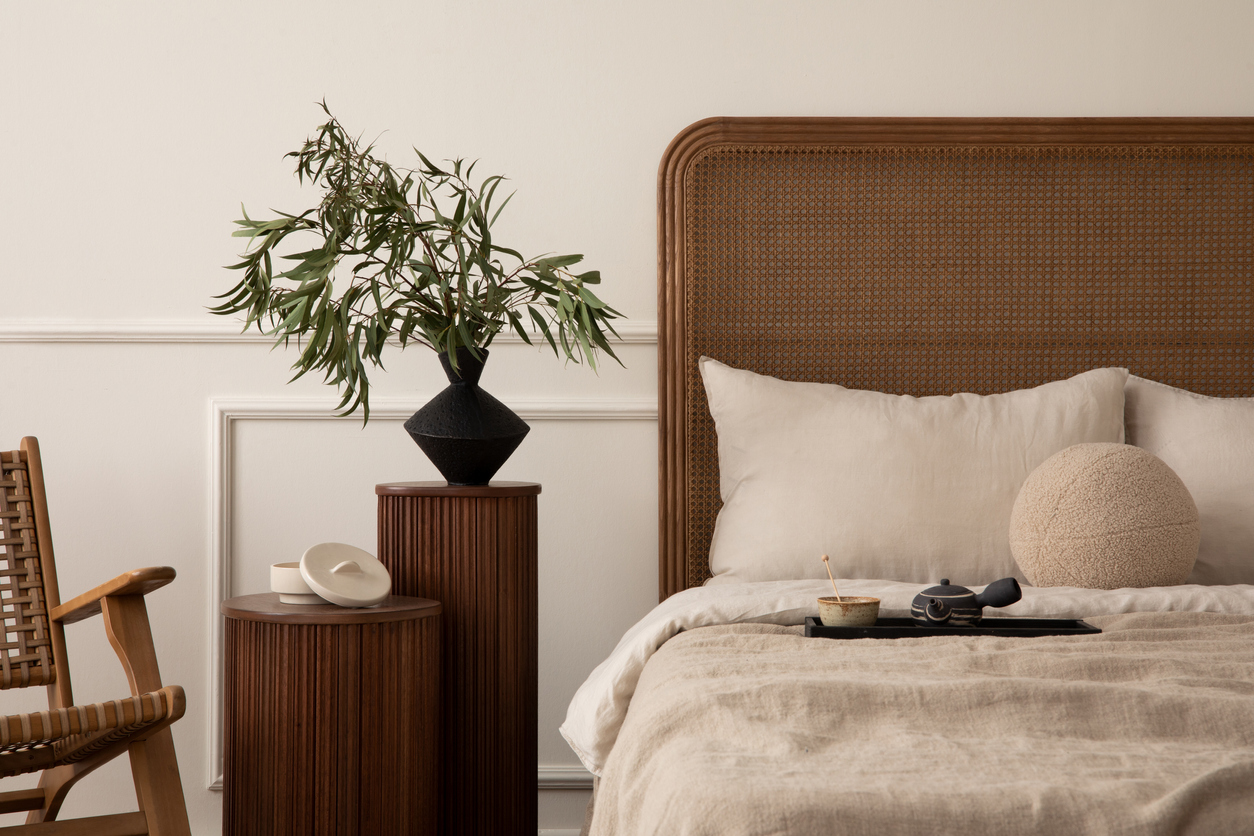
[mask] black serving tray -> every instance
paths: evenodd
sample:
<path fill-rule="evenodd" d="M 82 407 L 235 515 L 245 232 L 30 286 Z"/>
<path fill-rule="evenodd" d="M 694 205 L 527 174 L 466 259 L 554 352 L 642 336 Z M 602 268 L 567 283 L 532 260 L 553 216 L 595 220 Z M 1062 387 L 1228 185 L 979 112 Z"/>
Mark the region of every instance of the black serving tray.
<path fill-rule="evenodd" d="M 1085 635 L 1101 633 L 1100 629 L 1080 619 L 1020 618 L 983 618 L 977 626 L 922 626 L 909 618 L 897 617 L 879 618 L 874 625 L 853 627 L 824 626 L 817 617 L 807 617 L 805 621 L 805 636 L 839 639 L 882 638 L 887 639 L 962 635 L 971 636 L 1034 637 L 1058 635 Z"/>

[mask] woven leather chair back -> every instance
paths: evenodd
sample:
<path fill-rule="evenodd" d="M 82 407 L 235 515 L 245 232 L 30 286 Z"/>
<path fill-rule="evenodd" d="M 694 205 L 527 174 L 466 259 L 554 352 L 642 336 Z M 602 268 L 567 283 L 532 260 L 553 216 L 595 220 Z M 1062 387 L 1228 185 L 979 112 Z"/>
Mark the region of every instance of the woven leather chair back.
<path fill-rule="evenodd" d="M 48 684 L 54 681 L 55 672 L 46 598 L 30 481 L 26 462 L 20 450 L 0 454 L 2 473 L 0 480 L 0 609 L 2 613 L 4 634 L 0 649 L 0 689 Z"/>
<path fill-rule="evenodd" d="M 659 185 L 661 504 L 661 597 L 709 578 L 708 547 L 720 502 L 716 438 L 696 364 L 701 355 L 783 379 L 834 382 L 848 387 L 917 395 L 1000 392 L 1036 385 L 1102 366 L 1123 366 L 1144 377 L 1213 396 L 1254 396 L 1254 120 L 959 120 L 715 119 L 696 124 L 675 139 L 662 162 Z"/>

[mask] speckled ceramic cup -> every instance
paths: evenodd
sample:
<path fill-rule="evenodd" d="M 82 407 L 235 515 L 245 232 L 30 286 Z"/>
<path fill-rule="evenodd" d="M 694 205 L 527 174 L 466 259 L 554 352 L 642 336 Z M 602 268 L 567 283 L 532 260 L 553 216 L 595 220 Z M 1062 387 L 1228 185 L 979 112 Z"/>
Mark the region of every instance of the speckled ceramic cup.
<path fill-rule="evenodd" d="M 872 597 L 862 597 L 842 596 L 839 600 L 833 596 L 818 598 L 820 621 L 826 626 L 848 627 L 873 625 L 877 621 L 880 604 L 880 599 Z"/>

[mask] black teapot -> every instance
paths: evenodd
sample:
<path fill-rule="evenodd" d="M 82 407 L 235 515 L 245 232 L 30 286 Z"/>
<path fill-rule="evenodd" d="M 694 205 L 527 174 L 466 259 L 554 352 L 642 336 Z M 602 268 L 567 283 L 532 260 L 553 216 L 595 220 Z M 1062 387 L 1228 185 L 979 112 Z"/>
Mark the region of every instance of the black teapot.
<path fill-rule="evenodd" d="M 951 585 L 948 579 L 942 579 L 940 585 L 925 589 L 914 598 L 911 609 L 911 616 L 914 621 L 924 626 L 975 626 L 981 622 L 983 607 L 1005 607 L 1021 599 L 1023 593 L 1018 583 L 1012 576 L 990 583 L 982 593 L 978 594 L 963 586 Z"/>

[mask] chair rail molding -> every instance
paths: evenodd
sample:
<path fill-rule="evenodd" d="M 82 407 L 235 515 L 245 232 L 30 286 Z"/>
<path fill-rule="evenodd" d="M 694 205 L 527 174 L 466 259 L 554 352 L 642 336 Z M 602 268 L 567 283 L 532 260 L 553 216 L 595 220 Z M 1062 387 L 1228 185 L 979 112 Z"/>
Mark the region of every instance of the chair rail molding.
<path fill-rule="evenodd" d="M 25 343 L 194 343 L 201 344 L 224 343 L 232 344 L 249 343 L 272 344 L 275 339 L 255 329 L 244 331 L 242 321 L 205 316 L 201 319 L 108 320 L 88 319 L 42 319 L 0 320 L 0 342 Z M 644 320 L 623 320 L 615 325 L 623 344 L 655 344 L 657 339 L 657 322 Z M 517 334 L 509 330 L 501 332 L 494 342 L 501 344 L 525 344 Z M 531 335 L 533 343 L 543 343 L 543 337 L 536 332 Z"/>
<path fill-rule="evenodd" d="M 360 421 L 359 415 L 337 415 L 336 400 L 291 397 L 249 398 L 215 398 L 210 401 L 212 436 L 209 454 L 210 492 L 210 649 L 209 694 L 211 702 L 208 726 L 208 790 L 222 791 L 223 749 L 223 675 L 225 632 L 220 607 L 231 587 L 231 556 L 233 467 L 233 426 L 238 421 Z M 658 407 L 656 398 L 591 398 L 561 397 L 544 399 L 514 399 L 507 405 L 526 421 L 657 421 Z M 591 789 L 592 777 L 583 767 L 538 765 L 539 789 Z M 405 421 L 413 412 L 414 404 L 426 401 L 420 396 L 403 399 L 371 399 L 371 421 Z"/>

